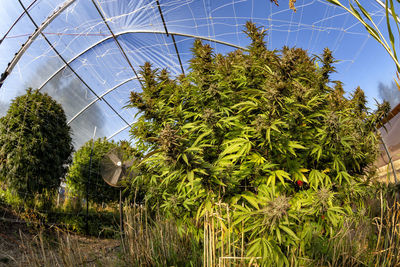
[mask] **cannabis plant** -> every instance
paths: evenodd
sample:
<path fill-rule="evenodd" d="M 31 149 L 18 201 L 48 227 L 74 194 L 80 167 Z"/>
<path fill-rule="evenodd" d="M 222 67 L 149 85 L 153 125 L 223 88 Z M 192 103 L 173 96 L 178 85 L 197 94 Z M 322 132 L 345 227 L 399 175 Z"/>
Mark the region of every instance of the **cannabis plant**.
<path fill-rule="evenodd" d="M 243 231 L 248 256 L 261 257 L 265 264 L 288 264 L 290 259 L 309 256 L 312 250 L 311 241 L 315 236 L 333 236 L 345 217 L 352 214 L 362 202 L 363 189 L 368 179 L 367 172 L 376 158 L 378 139 L 375 131 L 377 122 L 384 114 L 384 107 L 379 107 L 377 113 L 371 113 L 367 110 L 365 95 L 358 87 L 349 99 L 345 97 L 341 82 L 330 80 L 330 74 L 336 70 L 333 65 L 335 61 L 329 49 L 325 49 L 322 56 L 310 58 L 303 49 L 285 47 L 280 51 L 271 51 L 266 48 L 264 40 L 266 33 L 251 23 L 247 23 L 245 31 L 252 41 L 247 51 L 237 50 L 226 55 L 216 54 L 210 46 L 196 39 L 192 50 L 193 56 L 190 62 L 190 72 L 175 79 L 170 77 L 167 70 L 154 69 L 149 62 L 142 67 L 143 93 L 131 92 L 130 106 L 139 109 L 138 119 L 131 129 L 132 138 L 136 138 L 139 150 L 148 155 L 140 164 L 144 171 L 132 181 L 132 186 L 146 184 L 148 188 L 146 197 L 148 203 L 196 228 L 201 225 L 206 215 L 214 214 L 217 203 L 227 203 L 235 212 L 231 215 L 234 220 L 232 231 Z"/>
<path fill-rule="evenodd" d="M 49 95 L 41 93 L 37 90 L 28 89 L 25 95 L 20 96 L 14 99 L 11 104 L 6 116 L 1 119 L 0 126 L 0 176 L 4 183 L 17 194 L 20 198 L 28 200 L 34 199 L 36 194 L 49 196 L 53 192 L 60 186 L 61 178 L 66 174 L 67 166 L 71 161 L 71 154 L 73 150 L 72 140 L 70 134 L 71 130 L 67 123 L 65 114 L 60 104 L 53 100 Z"/>

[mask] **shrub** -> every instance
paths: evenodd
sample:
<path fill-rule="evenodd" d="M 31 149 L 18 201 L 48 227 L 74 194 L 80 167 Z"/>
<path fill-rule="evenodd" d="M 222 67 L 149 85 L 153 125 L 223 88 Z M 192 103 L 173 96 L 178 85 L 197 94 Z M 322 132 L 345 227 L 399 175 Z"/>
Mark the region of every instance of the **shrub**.
<path fill-rule="evenodd" d="M 52 211 L 46 214 L 46 220 L 51 223 L 54 223 L 64 229 L 72 231 L 79 234 L 85 234 L 90 236 L 105 237 L 114 237 L 119 234 L 118 229 L 119 215 L 115 212 L 105 211 L 105 210 L 98 212 L 99 211 L 90 210 L 88 216 L 86 216 L 86 212 L 72 213 L 65 212 L 61 211 Z M 88 220 L 88 231 L 86 231 L 86 220 Z"/>
<path fill-rule="evenodd" d="M 89 201 L 100 204 L 119 200 L 119 191 L 118 189 L 107 184 L 103 179 L 101 175 L 101 162 L 105 155 L 111 150 L 118 147 L 123 151 L 124 156 L 123 160 L 136 157 L 140 157 L 128 141 L 121 141 L 117 143 L 113 141 L 107 141 L 105 138 L 101 139 L 99 138 L 94 142 L 93 149 L 91 172 L 89 172 L 90 168 L 90 158 L 93 141 L 91 139 L 83 145 L 74 155 L 73 162 L 66 177 L 66 180 L 68 188 L 68 194 L 71 196 L 81 197 L 86 197 L 86 184 L 88 187 Z"/>
<path fill-rule="evenodd" d="M 112 141 L 111 142 L 104 139 L 97 139 L 94 143 L 93 150 L 91 172 L 89 172 L 90 168 L 90 158 L 93 140 L 90 140 L 83 145 L 74 155 L 72 164 L 66 177 L 66 182 L 69 190 L 69 194 L 81 197 L 86 197 L 86 185 L 87 187 L 90 201 L 97 203 L 116 201 L 119 199 L 119 190 L 107 184 L 102 178 L 100 169 L 101 167 L 101 161 L 106 154 L 112 149 L 117 147 L 118 145 Z"/>
<path fill-rule="evenodd" d="M 70 134 L 70 128 L 67 124 L 66 117 L 61 105 L 52 99 L 49 95 L 41 93 L 37 90 L 28 89 L 25 95 L 19 96 L 13 100 L 7 113 L 0 121 L 0 177 L 20 198 L 28 200 L 34 200 L 35 194 L 44 195 L 50 195 L 56 191 L 60 184 L 61 179 L 66 174 L 67 166 L 71 161 L 71 154 L 73 150 L 72 141 Z"/>

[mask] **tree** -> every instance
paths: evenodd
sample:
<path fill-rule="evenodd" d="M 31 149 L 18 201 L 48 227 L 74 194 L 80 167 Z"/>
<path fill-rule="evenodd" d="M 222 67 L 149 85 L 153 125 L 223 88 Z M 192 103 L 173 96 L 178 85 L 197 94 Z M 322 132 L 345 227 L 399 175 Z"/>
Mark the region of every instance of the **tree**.
<path fill-rule="evenodd" d="M 70 128 L 67 124 L 65 115 L 61 105 L 52 99 L 49 95 L 40 93 L 38 90 L 28 89 L 25 94 L 14 99 L 11 104 L 5 117 L 2 118 L 0 124 L 0 176 L 11 189 L 15 191 L 20 198 L 29 200 L 33 199 L 36 193 L 41 194 L 45 192 L 53 192 L 59 187 L 61 179 L 65 174 L 67 169 L 67 165 L 71 162 L 71 154 L 73 150 L 72 140 L 70 136 Z"/>
<path fill-rule="evenodd" d="M 288 258 L 293 252 L 303 257 L 311 249 L 310 242 L 316 236 L 331 236 L 343 221 L 344 217 L 352 214 L 352 208 L 363 203 L 358 201 L 368 181 L 368 168 L 372 168 L 376 157 L 378 140 L 375 129 L 377 122 L 387 113 L 387 104 L 380 106 L 375 114 L 369 113 L 363 91 L 357 87 L 350 100 L 344 97 L 344 91 L 339 81 L 330 81 L 330 75 L 334 70 L 332 53 L 327 48 L 319 61 L 323 64 L 320 69 L 316 63 L 319 58 L 310 58 L 303 49 L 284 47 L 280 52 L 267 50 L 264 41 L 265 33 L 251 23 L 246 23 L 246 32 L 253 42 L 246 52 L 238 50 L 225 56 L 214 53 L 211 47 L 196 39 L 193 49 L 193 57 L 190 62 L 191 72 L 176 79 L 170 78 L 166 70 L 153 69 L 148 62 L 142 67 L 143 93 L 131 92 L 130 106 L 139 109 L 140 115 L 131 130 L 132 137 L 137 139 L 138 150 L 149 155 L 142 161 L 141 168 L 146 170 L 132 180 L 133 186 L 147 184 L 147 202 L 184 221 L 189 225 L 200 222 L 205 214 L 214 214 L 218 203 L 226 203 L 235 209 L 233 228 L 244 224 L 249 256 L 262 256 L 265 264 L 288 263 Z"/>
<path fill-rule="evenodd" d="M 94 142 L 92 159 L 91 174 L 89 173 L 90 157 L 92 146 L 92 140 L 87 141 L 74 155 L 73 162 L 66 177 L 68 188 L 71 192 L 82 197 L 86 197 L 86 186 L 88 185 L 89 200 L 98 203 L 116 201 L 119 199 L 119 190 L 107 184 L 103 179 L 101 175 L 101 162 L 104 156 L 112 149 L 120 146 L 124 152 L 125 150 L 127 155 L 135 155 L 133 149 L 128 142 L 124 141 L 117 143 L 99 138 Z"/>

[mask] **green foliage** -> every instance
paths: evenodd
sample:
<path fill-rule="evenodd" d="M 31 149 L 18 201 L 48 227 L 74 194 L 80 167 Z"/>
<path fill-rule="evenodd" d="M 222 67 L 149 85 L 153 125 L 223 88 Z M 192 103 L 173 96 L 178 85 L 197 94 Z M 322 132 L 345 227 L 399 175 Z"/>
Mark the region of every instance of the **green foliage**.
<path fill-rule="evenodd" d="M 66 117 L 61 105 L 52 99 L 49 95 L 41 93 L 37 90 L 28 89 L 25 95 L 15 98 L 12 103 L 5 117 L 1 118 L 0 125 L 0 177 L 20 198 L 28 200 L 34 199 L 36 193 L 41 194 L 45 193 L 50 195 L 59 187 L 61 179 L 65 174 L 67 166 L 71 161 L 71 154 L 73 150 L 72 141 L 70 134 L 70 128 L 67 124 Z"/>
<path fill-rule="evenodd" d="M 0 183 L 0 201 L 2 201 L 6 204 L 11 206 L 12 207 L 22 207 L 24 204 L 23 200 L 17 197 L 13 193 L 10 188 L 8 188 L 5 186 L 1 186 L 1 181 Z"/>
<path fill-rule="evenodd" d="M 350 99 L 344 98 L 344 91 L 339 81 L 330 81 L 329 76 L 334 70 L 332 53 L 327 49 L 319 60 L 323 67 L 318 67 L 317 58 L 310 58 L 303 49 L 285 47 L 280 51 L 267 51 L 263 38 L 267 34 L 251 23 L 247 23 L 246 32 L 253 42 L 246 52 L 238 50 L 225 56 L 214 53 L 211 47 L 196 39 L 193 49 L 193 58 L 190 63 L 191 73 L 172 80 L 166 70 L 153 69 L 148 62 L 141 69 L 144 87 L 142 93 L 131 92 L 130 106 L 139 109 L 140 115 L 131 130 L 132 137 L 138 140 L 137 145 L 142 154 L 152 152 L 142 161 L 140 174 L 131 181 L 133 187 L 145 184 L 148 188 L 146 196 L 147 202 L 184 221 L 188 225 L 202 222 L 204 214 L 213 214 L 217 202 L 227 203 L 235 208 L 233 228 L 244 225 L 248 256 L 262 256 L 264 264 L 284 265 L 295 257 L 306 257 L 314 236 L 329 237 L 341 226 L 344 217 L 352 213 L 361 203 L 364 188 L 368 181 L 366 174 L 377 156 L 378 137 L 375 130 L 377 123 L 385 114 L 385 106 L 380 106 L 375 114 L 369 113 L 363 91 L 357 87 Z"/>
<path fill-rule="evenodd" d="M 102 158 L 112 149 L 119 145 L 114 142 L 99 138 L 94 142 L 92 159 L 91 174 L 89 173 L 91 149 L 93 141 L 91 139 L 83 145 L 74 155 L 72 164 L 70 167 L 66 178 L 69 194 L 76 195 L 82 197 L 86 197 L 86 185 L 88 185 L 88 192 L 90 201 L 97 203 L 116 201 L 119 199 L 119 189 L 112 187 L 105 182 L 101 176 L 100 168 Z"/>
<path fill-rule="evenodd" d="M 46 219 L 48 222 L 55 223 L 62 228 L 81 234 L 87 234 L 91 236 L 102 237 L 114 237 L 118 234 L 119 224 L 118 226 L 119 218 L 119 214 L 116 212 L 110 212 L 104 210 L 100 212 L 92 210 L 91 209 L 89 213 L 87 218 L 86 216 L 86 212 L 74 213 L 68 213 L 61 211 L 51 211 L 46 214 Z M 86 232 L 86 218 L 88 221 L 88 232 Z"/>
<path fill-rule="evenodd" d="M 104 156 L 113 148 L 120 147 L 126 156 L 125 160 L 132 157 L 141 157 L 132 146 L 126 141 L 121 141 L 117 143 L 113 141 L 107 141 L 105 138 L 101 139 L 99 138 L 94 142 L 92 159 L 91 174 L 89 172 L 91 150 L 93 141 L 91 140 L 87 141 L 74 155 L 72 164 L 66 177 L 67 187 L 68 185 L 69 194 L 85 198 L 86 196 L 86 186 L 88 183 L 88 188 L 89 200 L 100 204 L 103 202 L 117 201 L 119 198 L 119 190 L 107 184 L 103 179 L 101 175 L 101 162 Z"/>

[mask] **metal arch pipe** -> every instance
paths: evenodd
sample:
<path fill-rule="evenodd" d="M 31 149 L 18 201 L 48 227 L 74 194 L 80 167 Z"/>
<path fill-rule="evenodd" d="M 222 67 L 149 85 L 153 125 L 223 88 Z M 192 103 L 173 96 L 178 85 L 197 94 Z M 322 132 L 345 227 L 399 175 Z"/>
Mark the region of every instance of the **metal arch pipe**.
<path fill-rule="evenodd" d="M 138 73 L 137 73 L 130 60 L 125 51 L 118 40 L 108 23 L 106 18 L 101 6 L 99 2 L 96 4 L 95 0 L 92 0 L 92 2 L 98 12 L 104 23 L 110 32 L 114 40 L 128 64 L 132 70 L 139 81 L 139 82 L 142 86 L 142 82 L 139 79 Z"/>
<path fill-rule="evenodd" d="M 137 79 L 135 78 L 130 78 L 126 80 L 125 80 L 117 85 L 108 90 L 104 93 L 98 96 L 100 97 L 96 98 L 91 102 L 83 108 L 70 119 L 67 123 L 67 125 L 69 125 L 76 119 L 85 111 L 94 104 L 108 94 L 121 86 L 131 81 Z"/>
<path fill-rule="evenodd" d="M 174 35 L 179 36 L 186 37 L 203 40 L 220 44 L 243 50 L 247 50 L 247 49 L 241 46 L 207 37 L 199 36 L 188 34 L 172 32 L 169 32 L 170 35 Z M 68 64 L 70 64 L 77 59 L 99 45 L 111 39 L 113 39 L 113 36 L 109 36 L 99 41 L 86 49 L 68 61 Z M 140 33 L 159 34 L 166 34 L 166 33 L 162 31 L 144 30 L 128 30 L 130 31 L 125 31 L 115 34 L 115 36 L 122 36 L 128 34 Z M 38 89 L 40 90 L 53 78 L 67 66 L 65 65 L 61 67 L 42 84 Z"/>
<path fill-rule="evenodd" d="M 21 14 L 14 22 L 3 36 L 0 40 L 0 46 L 3 41 L 8 35 L 15 26 L 26 13 L 24 10 Z M 37 1 L 38 0 L 33 0 L 30 5 L 25 9 L 28 11 L 29 11 L 29 10 Z"/>
<path fill-rule="evenodd" d="M 106 140 L 109 140 L 123 131 L 134 124 L 136 121 L 135 121 L 131 123 L 130 124 L 125 126 L 108 137 L 107 136 Z"/>
<path fill-rule="evenodd" d="M 66 0 L 65 2 L 56 9 L 54 11 L 40 26 L 35 29 L 35 31 L 21 47 L 19 51 L 16 54 L 4 72 L 1 76 L 0 81 L 0 89 L 8 75 L 10 74 L 22 56 L 33 42 L 43 31 L 54 19 L 73 3 L 76 1 L 74 0 Z M 24 12 L 28 14 L 30 13 L 26 12 Z"/>
<path fill-rule="evenodd" d="M 1 74 L 0 81 L 0 88 L 1 88 L 5 80 L 12 71 L 22 56 L 27 50 L 33 42 L 43 31 L 50 23 L 76 0 L 67 0 L 57 8 L 35 31 L 21 47 L 9 64 L 5 71 Z M 218 40 L 211 38 L 193 35 L 189 34 L 177 33 L 169 32 L 169 34 L 174 35 L 199 39 L 217 43 L 240 49 L 247 50 L 240 46 L 230 43 Z M 143 30 L 139 31 L 128 31 L 115 34 L 117 36 L 129 33 L 144 33 L 165 34 L 164 32 L 156 31 L 150 31 Z M 113 37 L 111 36 L 104 39 L 92 46 L 93 47 Z M 90 47 L 88 50 L 92 49 Z M 42 85 L 40 88 L 44 86 Z"/>
<path fill-rule="evenodd" d="M 0 89 L 8 75 L 10 74 L 20 59 L 34 41 L 54 19 L 73 3 L 76 1 L 74 0 L 66 0 L 63 4 L 58 7 L 35 31 L 21 47 L 12 60 L 9 64 L 7 68 L 1 76 L 0 81 Z M 216 43 L 228 46 L 239 49 L 246 50 L 246 48 L 230 43 L 211 38 L 189 34 L 170 32 L 168 34 L 179 36 L 199 39 Z M 51 79 L 66 67 L 68 67 L 68 64 L 72 62 L 78 58 L 98 45 L 114 37 L 110 36 L 100 41 L 88 48 L 72 59 L 66 64 L 58 70 L 48 79 L 39 87 L 39 90 L 43 88 Z M 68 123 L 69 124 L 74 120 L 88 108 L 107 94 L 122 85 L 129 81 L 133 80 L 133 77 L 112 88 L 97 98 L 88 105 L 74 116 Z M 134 31 L 130 30 L 116 34 L 114 35 L 117 36 L 133 33 L 143 33 L 162 34 L 166 34 L 160 31 L 142 30 Z M 135 122 L 132 122 L 116 132 L 107 138 L 107 141 L 124 130 L 131 126 Z"/>
<path fill-rule="evenodd" d="M 44 34 L 45 33 L 41 32 L 41 35 L 51 48 L 64 63 L 75 75 L 98 99 L 99 97 L 93 89 L 87 84 L 85 80 L 83 80 L 81 76 L 75 71 L 63 57 L 53 45 Z M 29 18 L 36 28 L 36 31 L 39 27 L 38 24 L 37 24 L 29 13 L 26 9 L 22 2 L 22 0 L 18 0 L 21 6 L 25 11 Z M 104 99 L 102 99 L 117 115 L 123 121 L 128 125 L 129 125 L 127 121 Z"/>

